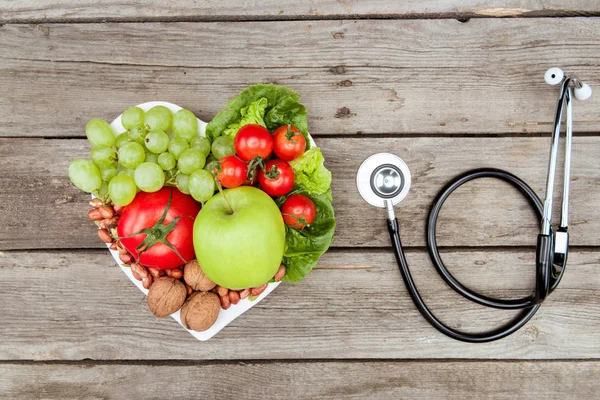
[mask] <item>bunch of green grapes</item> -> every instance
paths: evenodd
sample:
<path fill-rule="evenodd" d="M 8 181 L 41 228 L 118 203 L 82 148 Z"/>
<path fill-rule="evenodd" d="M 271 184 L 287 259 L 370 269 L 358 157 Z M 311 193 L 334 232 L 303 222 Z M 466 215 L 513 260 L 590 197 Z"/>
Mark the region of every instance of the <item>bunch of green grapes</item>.
<path fill-rule="evenodd" d="M 138 107 L 132 107 L 125 110 L 120 118 L 125 131 L 117 135 L 106 121 L 99 119 L 93 119 L 86 125 L 86 136 L 93 146 L 90 155 L 91 160 L 77 159 L 69 165 L 69 176 L 74 185 L 84 191 L 122 206 L 129 205 L 138 191 L 153 192 L 160 190 L 165 185 L 174 186 L 184 193 L 191 194 L 198 202 L 204 202 L 214 195 L 216 188 L 213 172 L 217 164 L 217 159 L 234 153 L 233 141 L 228 138 L 217 138 L 213 144 L 206 138 L 199 135 L 198 121 L 191 111 L 182 109 L 173 114 L 166 106 L 156 106 L 145 112 Z"/>

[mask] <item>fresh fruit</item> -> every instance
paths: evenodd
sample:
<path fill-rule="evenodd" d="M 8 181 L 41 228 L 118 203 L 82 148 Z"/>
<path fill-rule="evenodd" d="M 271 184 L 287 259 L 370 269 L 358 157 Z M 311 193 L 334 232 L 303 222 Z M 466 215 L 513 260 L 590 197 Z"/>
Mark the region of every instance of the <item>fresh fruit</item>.
<path fill-rule="evenodd" d="M 109 124 L 105 121 L 100 119 L 93 119 L 88 122 L 85 129 L 88 140 L 95 146 L 106 146 L 110 147 L 114 146 L 115 142 L 115 135 L 112 129 Z"/>
<path fill-rule="evenodd" d="M 316 207 L 312 200 L 305 196 L 300 194 L 294 194 L 286 199 L 282 206 L 281 211 L 285 224 L 295 229 L 301 229 L 313 223 L 316 217 Z"/>
<path fill-rule="evenodd" d="M 117 167 L 113 165 L 109 165 L 111 166 L 100 168 L 101 177 L 104 182 L 110 182 L 111 179 L 117 175 Z"/>
<path fill-rule="evenodd" d="M 178 189 L 182 192 L 186 194 L 190 194 L 189 189 L 189 175 L 179 173 L 176 178 L 176 184 Z"/>
<path fill-rule="evenodd" d="M 147 302 L 150 310 L 154 315 L 160 318 L 166 317 L 180 309 L 186 300 L 187 294 L 185 286 L 180 280 L 170 277 L 161 277 L 156 280 L 149 290 L 147 298 Z"/>
<path fill-rule="evenodd" d="M 195 200 L 199 202 L 203 203 L 209 200 L 213 195 L 216 189 L 214 176 L 209 172 L 203 169 L 200 169 L 195 171 L 189 176 L 188 187 L 190 193 Z"/>
<path fill-rule="evenodd" d="M 233 289 L 240 289 L 259 286 L 271 279 L 277 271 L 281 263 L 285 244 L 285 229 L 281 213 L 272 198 L 262 191 L 253 187 L 241 187 L 227 190 L 221 194 L 217 194 L 206 203 L 198 215 L 194 224 L 194 246 L 198 262 L 207 276 L 218 285 Z"/>
<path fill-rule="evenodd" d="M 171 139 L 168 148 L 169 153 L 173 155 L 176 160 L 180 158 L 181 154 L 189 148 L 188 142 L 181 138 L 177 137 Z"/>
<path fill-rule="evenodd" d="M 116 137 L 115 141 L 115 145 L 118 149 L 119 148 L 123 146 L 129 142 L 130 140 L 128 132 L 123 132 Z"/>
<path fill-rule="evenodd" d="M 240 186 L 246 181 L 248 172 L 248 165 L 235 156 L 230 155 L 224 157 L 219 160 L 219 164 L 213 172 L 217 181 L 225 188 L 234 188 Z"/>
<path fill-rule="evenodd" d="M 72 183 L 80 189 L 88 193 L 92 193 L 98 190 L 102 185 L 102 181 L 100 171 L 96 165 L 91 161 L 83 159 L 76 159 L 69 165 L 69 177 Z"/>
<path fill-rule="evenodd" d="M 102 146 L 94 146 L 90 153 L 90 157 L 92 160 L 99 168 L 111 166 L 114 164 L 116 165 L 117 156 L 115 151 L 112 147 Z"/>
<path fill-rule="evenodd" d="M 276 159 L 267 162 L 264 170 L 259 170 L 258 175 L 258 181 L 262 189 L 268 194 L 273 197 L 277 197 L 286 195 L 292 190 L 294 183 L 294 173 L 288 162 L 282 160 Z"/>
<path fill-rule="evenodd" d="M 140 144 L 144 144 L 144 139 L 147 133 L 146 129 L 142 127 L 135 127 L 128 131 L 128 136 L 130 141 L 136 142 Z"/>
<path fill-rule="evenodd" d="M 173 115 L 173 130 L 176 136 L 182 138 L 188 142 L 192 140 L 197 134 L 198 130 L 198 121 L 194 114 L 190 111 L 185 109 L 181 109 Z"/>
<path fill-rule="evenodd" d="M 192 148 L 196 148 L 200 149 L 207 157 L 210 154 L 211 150 L 211 145 L 210 141 L 206 138 L 201 136 L 195 136 L 190 142 L 190 147 Z"/>
<path fill-rule="evenodd" d="M 166 171 L 175 168 L 176 164 L 176 161 L 174 157 L 171 153 L 167 152 L 162 152 L 164 153 L 160 154 L 157 161 L 161 168 Z"/>
<path fill-rule="evenodd" d="M 206 160 L 206 156 L 200 149 L 192 148 L 184 151 L 179 158 L 178 163 L 178 167 L 181 172 L 185 174 L 190 174 L 195 171 L 204 167 Z"/>
<path fill-rule="evenodd" d="M 222 136 L 217 138 L 216 138 L 212 144 L 212 152 L 216 159 L 220 159 L 226 156 L 235 154 L 234 144 L 232 139 L 228 137 Z"/>
<path fill-rule="evenodd" d="M 136 127 L 144 127 L 144 122 L 145 114 L 143 110 L 138 107 L 130 107 L 123 112 L 121 116 L 121 123 L 125 129 L 130 130 Z"/>
<path fill-rule="evenodd" d="M 153 153 L 158 154 L 162 153 L 167 151 L 170 140 L 168 136 L 164 131 L 154 130 L 147 133 L 144 140 L 146 148 Z"/>
<path fill-rule="evenodd" d="M 217 320 L 220 310 L 220 303 L 219 298 L 215 293 L 207 292 L 195 292 L 190 296 L 181 309 L 180 315 L 182 324 L 187 328 L 200 332 L 209 329 Z"/>
<path fill-rule="evenodd" d="M 166 106 L 159 106 L 152 107 L 152 108 L 146 112 L 144 121 L 145 127 L 149 130 L 153 130 L 166 131 L 170 129 L 171 125 L 172 118 L 170 110 Z"/>
<path fill-rule="evenodd" d="M 117 229 L 121 244 L 143 265 L 159 269 L 171 269 L 184 264 L 194 258 L 193 233 L 194 220 L 200 209 L 199 204 L 190 196 L 184 194 L 175 188 L 165 187 L 154 193 L 139 192 L 128 206 L 123 209 Z"/>
<path fill-rule="evenodd" d="M 165 179 L 164 173 L 161 167 L 157 164 L 148 162 L 144 162 L 138 166 L 135 170 L 134 178 L 136 186 L 145 192 L 155 192 L 163 187 Z"/>
<path fill-rule="evenodd" d="M 119 149 L 118 154 L 119 163 L 124 167 L 130 169 L 134 169 L 140 164 L 145 161 L 145 154 L 146 154 L 142 145 L 136 142 L 132 142 L 127 144 Z"/>
<path fill-rule="evenodd" d="M 279 158 L 286 161 L 291 161 L 301 156 L 304 152 L 306 148 L 306 141 L 303 135 L 296 127 L 289 125 L 284 125 L 279 127 L 273 132 L 274 144 L 274 152 L 277 156 Z"/>
<path fill-rule="evenodd" d="M 121 174 L 112 178 L 109 183 L 108 189 L 109 195 L 113 202 L 121 206 L 125 206 L 131 203 L 135 197 L 137 188 L 133 178 L 126 174 Z"/>
<path fill-rule="evenodd" d="M 273 150 L 273 138 L 266 128 L 260 125 L 254 124 L 248 124 L 240 128 L 234 139 L 234 146 L 235 152 L 239 158 L 246 162 L 248 162 L 256 157 L 259 157 L 263 160 L 269 156 Z"/>

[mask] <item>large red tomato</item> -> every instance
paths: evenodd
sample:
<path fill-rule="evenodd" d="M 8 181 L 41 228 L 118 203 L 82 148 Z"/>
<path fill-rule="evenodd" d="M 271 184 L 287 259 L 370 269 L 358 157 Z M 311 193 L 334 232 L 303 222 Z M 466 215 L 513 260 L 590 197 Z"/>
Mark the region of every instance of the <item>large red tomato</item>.
<path fill-rule="evenodd" d="M 131 203 L 123 209 L 117 228 L 118 235 L 123 246 L 144 266 L 160 269 L 171 269 L 179 266 L 195 258 L 193 243 L 193 227 L 196 216 L 200 210 L 200 206 L 191 196 L 181 193 L 178 189 L 171 187 L 165 187 L 154 193 L 139 192 Z M 176 252 L 171 248 L 176 248 Z"/>

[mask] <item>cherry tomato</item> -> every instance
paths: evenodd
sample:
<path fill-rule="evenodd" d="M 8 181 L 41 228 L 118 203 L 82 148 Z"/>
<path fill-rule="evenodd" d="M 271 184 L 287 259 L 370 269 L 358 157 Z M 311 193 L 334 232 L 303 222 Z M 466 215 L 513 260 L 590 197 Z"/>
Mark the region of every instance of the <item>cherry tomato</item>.
<path fill-rule="evenodd" d="M 160 269 L 171 269 L 179 266 L 195 258 L 193 243 L 193 229 L 194 221 L 201 207 L 192 197 L 184 194 L 175 188 L 169 187 L 164 187 L 158 191 L 151 193 L 139 192 L 131 203 L 123 208 L 117 228 L 121 244 L 144 266 Z M 156 240 L 161 238 L 165 240 L 180 253 L 181 257 L 168 246 Z M 164 213 L 168 203 L 171 197 L 171 202 L 162 223 L 157 224 Z M 147 246 L 139 256 L 138 248 L 145 240 Z M 176 218 L 180 218 L 170 232 L 168 226 Z M 145 229 L 146 232 L 131 236 Z"/>
<path fill-rule="evenodd" d="M 303 135 L 296 127 L 289 125 L 284 125 L 279 127 L 273 132 L 274 144 L 274 151 L 278 158 L 287 161 L 293 160 L 301 156 L 304 152 L 306 148 L 306 141 Z"/>
<path fill-rule="evenodd" d="M 259 170 L 258 175 L 258 180 L 261 188 L 268 194 L 273 197 L 284 196 L 292 190 L 294 183 L 294 173 L 292 168 L 288 162 L 282 160 L 276 159 L 267 162 L 264 170 Z"/>
<path fill-rule="evenodd" d="M 235 152 L 241 160 L 247 162 L 256 157 L 261 157 L 261 159 L 265 159 L 273 152 L 273 138 L 266 128 L 256 124 L 248 124 L 240 128 L 235 137 L 234 142 L 234 146 Z"/>
<path fill-rule="evenodd" d="M 234 155 L 230 155 L 224 157 L 219 160 L 219 165 L 215 168 L 214 173 L 216 179 L 220 182 L 223 187 L 230 188 L 234 188 L 243 184 L 247 178 L 248 168 L 247 164 Z"/>
<path fill-rule="evenodd" d="M 299 194 L 295 194 L 286 199 L 281 208 L 283 218 L 286 225 L 296 229 L 301 229 L 313 223 L 316 216 L 316 208 L 314 203 L 306 196 Z"/>

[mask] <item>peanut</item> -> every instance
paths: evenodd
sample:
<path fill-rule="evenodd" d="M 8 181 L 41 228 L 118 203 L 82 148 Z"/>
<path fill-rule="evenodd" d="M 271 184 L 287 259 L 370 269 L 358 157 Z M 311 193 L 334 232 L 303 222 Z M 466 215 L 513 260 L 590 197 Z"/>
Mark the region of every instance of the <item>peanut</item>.
<path fill-rule="evenodd" d="M 101 240 L 105 243 L 112 243 L 113 241 L 113 239 L 110 234 L 106 229 L 99 229 L 98 231 L 98 235 Z"/>
<path fill-rule="evenodd" d="M 248 288 L 243 290 L 240 293 L 240 299 L 244 299 L 248 297 L 250 294 L 252 289 Z"/>
<path fill-rule="evenodd" d="M 185 282 L 186 291 L 188 296 L 192 294 L 193 292 L 193 290 L 191 286 L 186 283 Z"/>
<path fill-rule="evenodd" d="M 116 242 L 112 242 L 110 246 L 110 250 L 114 250 L 113 251 L 117 250 L 117 242 L 115 241 Z"/>
<path fill-rule="evenodd" d="M 172 270 L 165 270 L 165 272 L 166 276 L 167 276 L 171 277 L 172 275 Z"/>
<path fill-rule="evenodd" d="M 102 229 L 111 229 L 116 227 L 118 223 L 119 219 L 118 217 L 111 217 L 113 218 L 108 218 L 102 219 L 99 223 L 99 227 Z"/>
<path fill-rule="evenodd" d="M 93 209 L 88 212 L 88 218 L 93 221 L 97 221 L 102 219 L 103 218 L 99 210 L 97 209 Z"/>
<path fill-rule="evenodd" d="M 183 273 L 180 269 L 176 268 L 171 270 L 171 277 L 175 278 L 176 279 L 180 279 L 183 277 Z"/>
<path fill-rule="evenodd" d="M 150 287 L 153 283 L 153 277 L 150 275 L 148 275 L 148 276 L 142 279 L 142 284 L 145 289 L 149 289 Z"/>
<path fill-rule="evenodd" d="M 127 254 L 119 253 L 119 258 L 123 263 L 127 264 L 132 262 L 133 261 L 133 257 L 131 255 Z"/>
<path fill-rule="evenodd" d="M 97 208 L 103 205 L 103 201 L 99 198 L 93 198 L 89 203 L 90 206 L 94 208 Z"/>
<path fill-rule="evenodd" d="M 230 289 L 221 286 L 217 286 L 217 292 L 219 296 L 226 296 L 228 294 L 229 290 Z"/>
<path fill-rule="evenodd" d="M 164 276 L 164 271 L 159 269 L 153 268 L 148 268 L 149 273 L 155 278 L 157 278 L 163 276 Z"/>
<path fill-rule="evenodd" d="M 114 216 L 114 212 L 113 208 L 107 205 L 103 205 L 98 208 L 98 210 L 103 218 L 111 218 Z"/>
<path fill-rule="evenodd" d="M 229 291 L 228 295 L 230 303 L 234 305 L 238 304 L 240 301 L 240 293 L 234 290 L 230 290 L 232 291 Z"/>
<path fill-rule="evenodd" d="M 230 307 L 231 303 L 230 304 L 229 296 L 225 295 L 226 296 L 220 296 L 221 308 L 222 308 L 225 310 L 226 310 Z"/>
<path fill-rule="evenodd" d="M 128 250 L 123 247 L 119 246 L 119 244 L 117 245 L 117 249 L 119 253 L 119 254 L 123 254 L 127 255 L 129 254 Z"/>
<path fill-rule="evenodd" d="M 132 272 L 137 272 L 137 273 L 142 279 L 148 276 L 149 276 L 148 270 L 145 267 L 138 263 L 133 263 L 132 262 L 131 267 Z"/>
<path fill-rule="evenodd" d="M 258 296 L 264 292 L 268 285 L 267 283 L 264 284 L 258 287 L 254 288 L 251 289 L 251 295 L 256 296 Z"/>
<path fill-rule="evenodd" d="M 277 272 L 274 277 L 274 280 L 277 282 L 284 278 L 286 271 L 286 269 L 285 265 L 281 264 Z"/>
<path fill-rule="evenodd" d="M 122 212 L 123 208 L 122 206 L 118 205 L 113 203 L 113 207 L 114 213 L 118 215 L 119 214 Z"/>
<path fill-rule="evenodd" d="M 141 281 L 142 279 L 142 278 L 134 268 L 130 268 L 132 273 L 132 274 L 136 280 Z"/>

